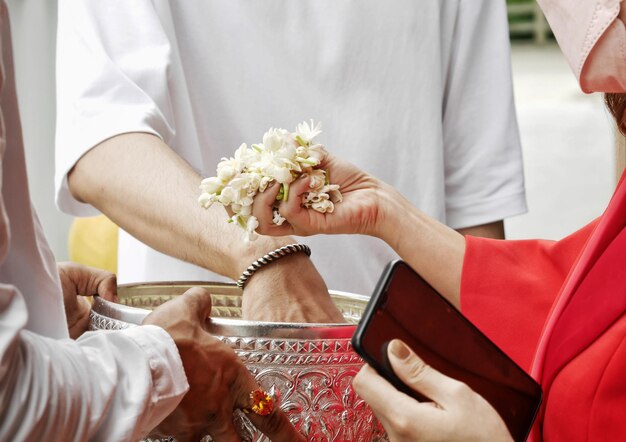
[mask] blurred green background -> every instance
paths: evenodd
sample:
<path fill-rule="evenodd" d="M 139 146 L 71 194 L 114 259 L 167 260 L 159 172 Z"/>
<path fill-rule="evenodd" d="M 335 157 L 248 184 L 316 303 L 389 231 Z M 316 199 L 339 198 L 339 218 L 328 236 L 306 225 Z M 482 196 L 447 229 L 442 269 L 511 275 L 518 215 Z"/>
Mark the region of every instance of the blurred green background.
<path fill-rule="evenodd" d="M 508 17 L 509 21 L 510 34 L 512 41 L 532 41 L 541 44 L 547 41 L 553 40 L 553 36 L 545 19 L 540 9 L 535 0 L 507 0 Z"/>

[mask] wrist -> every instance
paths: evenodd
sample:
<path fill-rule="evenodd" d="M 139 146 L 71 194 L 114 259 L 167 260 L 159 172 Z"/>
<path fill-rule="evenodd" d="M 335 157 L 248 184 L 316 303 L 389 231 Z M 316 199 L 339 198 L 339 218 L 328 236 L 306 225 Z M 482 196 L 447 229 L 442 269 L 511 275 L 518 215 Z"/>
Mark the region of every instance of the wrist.
<path fill-rule="evenodd" d="M 297 241 L 290 237 L 283 237 L 259 236 L 255 241 L 244 241 L 241 233 L 237 227 L 231 225 L 225 226 L 225 230 L 216 235 L 214 231 L 208 231 L 211 224 L 207 223 L 206 230 L 200 234 L 201 242 L 199 247 L 198 264 L 204 268 L 232 279 L 236 281 L 247 267 L 255 260 L 269 252 Z"/>
<path fill-rule="evenodd" d="M 465 238 L 459 233 L 442 223 L 430 217 L 413 206 L 405 199 L 401 197 L 389 204 L 390 211 L 389 216 L 385 223 L 388 227 L 384 230 L 380 237 L 405 261 L 437 290 L 456 306 L 460 306 L 460 291 L 461 273 L 465 251 Z"/>
<path fill-rule="evenodd" d="M 298 280 L 299 283 L 305 281 L 314 267 L 309 257 L 304 253 L 294 253 L 290 255 L 264 266 L 255 272 L 253 277 L 251 277 L 245 287 L 244 296 L 246 291 L 253 292 L 258 292 L 260 287 L 264 287 L 276 295 L 286 294 L 297 295 L 297 293 L 285 293 L 285 287 L 289 285 L 291 281 Z"/>
<path fill-rule="evenodd" d="M 417 247 L 424 253 L 432 253 L 432 245 L 438 241 L 440 235 L 438 226 L 445 227 L 441 223 L 433 219 L 415 207 L 407 200 L 400 195 L 394 200 L 390 201 L 387 207 L 388 211 L 386 212 L 388 217 L 385 222 L 386 228 L 382 229 L 381 238 L 398 253 L 401 257 L 411 256 L 413 251 Z"/>
<path fill-rule="evenodd" d="M 237 286 L 241 289 L 243 289 L 248 280 L 258 271 L 275 262 L 290 255 L 297 253 L 304 253 L 308 258 L 312 252 L 307 245 L 299 243 L 293 243 L 273 250 L 252 262 L 243 272 L 237 281 Z"/>
<path fill-rule="evenodd" d="M 246 285 L 243 295 L 243 315 L 248 319 L 268 321 L 303 323 L 336 323 L 344 321 L 343 316 L 335 306 L 329 294 L 327 287 L 308 256 L 304 253 L 293 253 L 258 270 Z"/>
<path fill-rule="evenodd" d="M 378 201 L 378 211 L 375 223 L 373 223 L 371 232 L 365 232 L 369 235 L 380 238 L 397 251 L 397 246 L 407 234 L 406 226 L 412 223 L 408 220 L 416 216 L 415 212 L 419 212 L 404 196 L 393 187 L 384 183 L 380 186 Z"/>
<path fill-rule="evenodd" d="M 287 245 L 297 243 L 297 240 L 291 237 L 279 237 L 259 236 L 255 241 L 247 242 L 242 241 L 233 251 L 231 269 L 233 269 L 233 275 L 228 276 L 236 281 L 251 264 L 251 263 L 270 252 Z M 278 262 L 273 262 L 266 267 L 271 267 L 278 264 Z M 257 273 L 261 271 L 260 269 Z"/>

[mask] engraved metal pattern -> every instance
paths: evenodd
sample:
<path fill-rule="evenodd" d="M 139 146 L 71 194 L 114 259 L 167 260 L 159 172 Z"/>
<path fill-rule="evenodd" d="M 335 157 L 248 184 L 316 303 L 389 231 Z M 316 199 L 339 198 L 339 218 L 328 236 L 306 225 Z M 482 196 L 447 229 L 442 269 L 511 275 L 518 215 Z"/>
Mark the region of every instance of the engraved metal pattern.
<path fill-rule="evenodd" d="M 93 310 L 90 313 L 90 320 L 88 329 L 91 331 L 98 330 L 120 330 L 125 329 L 131 327 L 135 327 L 136 325 L 113 319 L 109 318 L 98 313 Z"/>
<path fill-rule="evenodd" d="M 136 326 L 154 308 L 182 293 L 192 286 L 201 285 L 211 292 L 213 304 L 211 320 L 220 332 L 217 337 L 234 350 L 262 387 L 272 395 L 279 406 L 287 413 L 292 424 L 311 441 L 388 441 L 384 430 L 365 402 L 356 395 L 352 388 L 352 380 L 364 362 L 353 352 L 350 338 L 367 302 L 367 298 L 343 292 L 329 292 L 335 303 L 350 324 L 305 324 L 259 323 L 241 320 L 241 290 L 232 284 L 180 283 L 155 283 L 120 287 L 117 293 L 123 306 L 96 299 L 90 317 L 90 329 L 116 330 Z M 259 432 L 243 413 L 236 411 L 233 419 L 243 441 L 266 442 L 270 440 Z"/>

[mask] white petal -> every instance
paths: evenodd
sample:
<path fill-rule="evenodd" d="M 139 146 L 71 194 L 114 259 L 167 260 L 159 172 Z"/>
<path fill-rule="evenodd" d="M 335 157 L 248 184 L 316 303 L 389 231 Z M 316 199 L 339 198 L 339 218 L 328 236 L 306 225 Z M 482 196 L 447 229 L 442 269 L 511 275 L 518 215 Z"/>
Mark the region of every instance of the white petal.
<path fill-rule="evenodd" d="M 223 187 L 225 183 L 217 177 L 210 177 L 203 180 L 200 185 L 200 189 L 207 193 L 213 194 L 220 192 Z"/>

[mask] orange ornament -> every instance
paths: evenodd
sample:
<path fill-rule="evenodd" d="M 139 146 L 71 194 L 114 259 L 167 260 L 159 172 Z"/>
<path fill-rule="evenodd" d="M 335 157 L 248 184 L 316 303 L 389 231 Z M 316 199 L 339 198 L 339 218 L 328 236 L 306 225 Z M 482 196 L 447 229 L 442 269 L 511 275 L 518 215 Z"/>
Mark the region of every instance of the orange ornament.
<path fill-rule="evenodd" d="M 256 389 L 258 390 L 253 390 L 250 394 L 250 399 L 252 399 L 252 405 L 251 409 L 254 413 L 262 416 L 266 416 L 270 414 L 273 410 L 274 406 L 274 402 L 272 397 L 266 392 L 260 389 Z"/>

